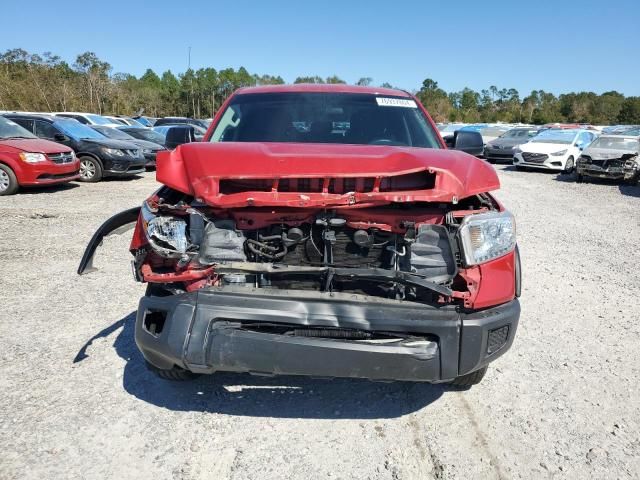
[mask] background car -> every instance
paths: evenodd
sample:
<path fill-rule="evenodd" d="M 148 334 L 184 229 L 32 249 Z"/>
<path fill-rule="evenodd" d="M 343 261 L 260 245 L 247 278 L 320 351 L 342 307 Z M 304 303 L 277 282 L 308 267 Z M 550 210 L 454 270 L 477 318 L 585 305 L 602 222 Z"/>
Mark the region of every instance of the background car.
<path fill-rule="evenodd" d="M 206 131 L 207 128 L 208 130 L 209 124 L 207 121 L 185 117 L 166 117 L 155 120 L 154 126 L 174 125 L 179 124 L 190 124 L 202 128 Z"/>
<path fill-rule="evenodd" d="M 143 116 L 133 116 L 132 118 L 134 119 L 146 127 L 153 127 L 156 121 L 158 119 L 154 117 Z"/>
<path fill-rule="evenodd" d="M 80 162 L 80 176 L 79 180 L 87 182 L 97 182 L 104 177 L 113 176 L 121 177 L 134 175 L 145 171 L 145 159 L 140 148 L 133 143 L 108 138 L 89 127 L 74 120 L 57 116 L 41 115 L 7 114 L 6 117 L 23 127 L 38 137 L 55 141 L 73 149 Z"/>
<path fill-rule="evenodd" d="M 50 141 L 40 139 L 24 128 L 7 118 L 0 116 L 0 195 L 8 195 L 16 193 L 20 186 L 34 186 L 66 183 L 78 178 L 80 165 L 72 149 L 66 146 Z"/>
<path fill-rule="evenodd" d="M 113 118 L 126 125 L 138 127 L 143 128 L 148 127 L 139 121 L 131 117 L 122 115 L 118 115 Z"/>
<path fill-rule="evenodd" d="M 517 169 L 530 168 L 561 171 L 566 174 L 573 171 L 577 159 L 581 154 L 582 150 L 588 146 L 596 137 L 595 133 L 581 129 L 560 129 L 544 130 L 524 144 L 513 149 L 514 156 L 513 162 Z"/>
<path fill-rule="evenodd" d="M 116 140 L 122 140 L 136 145 L 141 149 L 146 161 L 146 167 L 155 167 L 156 163 L 156 156 L 158 151 L 167 150 L 164 146 L 153 142 L 136 138 L 129 134 L 117 128 L 98 126 L 90 127 L 106 137 Z"/>
<path fill-rule="evenodd" d="M 76 120 L 81 123 L 87 125 L 117 126 L 121 124 L 116 121 L 108 119 L 101 115 L 89 113 L 75 112 L 57 112 L 52 114 L 61 117 L 70 118 Z"/>
<path fill-rule="evenodd" d="M 583 151 L 576 164 L 576 181 L 581 182 L 585 177 L 606 178 L 624 180 L 629 183 L 636 184 L 640 175 L 640 161 L 638 157 L 640 150 L 640 141 L 638 136 L 609 135 L 603 135 L 596 139 Z"/>
<path fill-rule="evenodd" d="M 125 126 L 115 127 L 119 130 L 124 132 L 137 139 L 149 141 L 161 146 L 165 146 L 165 142 L 166 134 L 164 135 L 156 131 L 151 128 L 144 128 L 129 126 Z"/>
<path fill-rule="evenodd" d="M 502 161 L 508 161 L 510 164 L 513 159 L 513 148 L 520 145 L 528 142 L 532 137 L 536 136 L 538 132 L 538 128 L 530 128 L 513 128 L 504 133 L 499 137 L 485 144 L 484 153 L 484 158 L 491 162 Z"/>
<path fill-rule="evenodd" d="M 169 129 L 173 127 L 181 125 L 185 125 L 184 123 L 182 124 L 168 124 L 159 126 L 155 126 L 151 129 L 159 133 L 165 137 L 165 146 L 166 144 L 166 136 Z M 194 129 L 195 137 L 197 141 L 201 141 L 203 139 L 206 132 L 206 129 L 199 126 L 190 124 Z"/>

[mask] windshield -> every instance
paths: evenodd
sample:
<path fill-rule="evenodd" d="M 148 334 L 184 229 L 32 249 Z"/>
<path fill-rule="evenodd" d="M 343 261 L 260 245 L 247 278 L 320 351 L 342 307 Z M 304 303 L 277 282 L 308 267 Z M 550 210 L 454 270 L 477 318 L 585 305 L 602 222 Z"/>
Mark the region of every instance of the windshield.
<path fill-rule="evenodd" d="M 0 139 L 19 138 L 38 138 L 27 130 L 21 126 L 6 118 L 0 116 Z"/>
<path fill-rule="evenodd" d="M 104 135 L 101 134 L 89 127 L 74 120 L 56 120 L 55 125 L 63 131 L 67 135 L 75 140 L 84 139 L 105 139 Z"/>
<path fill-rule="evenodd" d="M 574 130 L 550 129 L 542 132 L 532 139 L 530 141 L 534 143 L 542 143 L 565 144 L 571 144 L 574 140 L 576 136 L 577 132 Z"/>
<path fill-rule="evenodd" d="M 611 149 L 628 151 L 633 152 L 637 152 L 639 149 L 639 143 L 638 139 L 633 139 L 621 137 L 607 136 L 609 137 L 600 137 L 590 144 L 589 148 L 596 148 Z"/>
<path fill-rule="evenodd" d="M 157 132 L 150 129 L 143 128 L 135 129 L 122 129 L 134 137 L 161 144 L 164 144 L 165 140 L 165 136 Z"/>
<path fill-rule="evenodd" d="M 115 128 L 107 127 L 94 127 L 94 129 L 105 136 L 113 139 L 126 140 L 131 140 L 135 138 L 126 133 Z"/>
<path fill-rule="evenodd" d="M 93 123 L 97 125 L 109 125 L 114 123 L 116 123 L 106 118 L 99 115 L 93 114 L 86 114 L 85 116 Z"/>
<path fill-rule="evenodd" d="M 500 138 L 526 138 L 535 136 L 537 134 L 537 130 L 521 129 L 512 129 L 503 134 Z"/>
<path fill-rule="evenodd" d="M 441 148 L 434 130 L 413 100 L 409 98 L 382 97 L 368 94 L 330 93 L 269 93 L 265 94 L 243 94 L 235 96 L 223 114 L 210 139 L 213 142 L 269 142 L 391 145 L 431 148 Z"/>

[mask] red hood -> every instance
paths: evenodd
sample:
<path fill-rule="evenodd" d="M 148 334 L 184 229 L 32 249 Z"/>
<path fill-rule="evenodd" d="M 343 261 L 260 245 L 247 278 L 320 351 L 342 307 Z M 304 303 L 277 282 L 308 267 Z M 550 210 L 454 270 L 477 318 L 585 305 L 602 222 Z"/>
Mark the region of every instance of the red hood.
<path fill-rule="evenodd" d="M 358 204 L 380 204 L 394 202 L 438 201 L 451 202 L 476 194 L 498 189 L 499 181 L 494 168 L 486 162 L 459 151 L 386 146 L 274 143 L 223 143 L 187 143 L 170 152 L 159 152 L 157 160 L 157 180 L 174 189 L 194 196 L 212 206 L 228 207 L 281 205 L 294 207 L 351 205 Z"/>
<path fill-rule="evenodd" d="M 72 150 L 69 147 L 50 141 L 37 138 L 38 139 L 8 139 L 4 140 L 0 139 L 0 151 L 9 152 L 13 153 L 18 152 L 45 153 L 45 154 L 52 153 L 68 152 Z"/>

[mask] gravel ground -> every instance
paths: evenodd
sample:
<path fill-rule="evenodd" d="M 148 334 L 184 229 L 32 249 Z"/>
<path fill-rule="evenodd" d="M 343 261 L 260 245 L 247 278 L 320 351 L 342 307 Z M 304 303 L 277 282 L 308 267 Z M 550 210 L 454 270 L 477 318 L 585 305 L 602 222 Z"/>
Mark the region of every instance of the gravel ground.
<path fill-rule="evenodd" d="M 439 386 L 343 380 L 327 381 L 286 377 L 272 379 L 224 374 L 176 384 L 157 379 L 146 369 L 133 341 L 134 310 L 145 287 L 132 281 L 127 250 L 128 235 L 108 238 L 95 260 L 101 271 L 80 278 L 74 273 L 84 248 L 96 227 L 111 214 L 140 203 L 155 186 L 153 174 L 130 180 L 29 191 L 13 197 L 0 197 L 0 255 L 4 258 L 0 289 L 0 479 L 116 478 L 177 479 L 354 478 L 358 479 L 473 478 L 640 478 L 640 353 L 640 276 L 640 188 L 605 183 L 575 185 L 554 174 L 519 172 L 500 165 L 501 199 L 517 216 L 524 275 L 521 323 L 512 351 L 494 363 L 482 384 L 462 393 Z"/>

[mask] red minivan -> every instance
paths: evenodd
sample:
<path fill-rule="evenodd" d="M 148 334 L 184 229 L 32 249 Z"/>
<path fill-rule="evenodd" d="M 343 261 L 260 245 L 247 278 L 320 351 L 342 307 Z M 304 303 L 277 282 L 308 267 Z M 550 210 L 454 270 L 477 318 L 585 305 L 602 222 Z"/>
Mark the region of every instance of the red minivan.
<path fill-rule="evenodd" d="M 69 147 L 53 142 L 40 139 L 19 125 L 4 117 L 0 116 L 0 196 L 14 194 L 22 186 L 38 186 L 65 183 L 79 178 L 79 162 L 74 153 Z"/>

